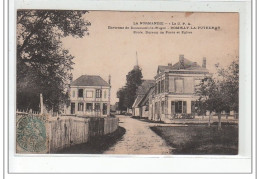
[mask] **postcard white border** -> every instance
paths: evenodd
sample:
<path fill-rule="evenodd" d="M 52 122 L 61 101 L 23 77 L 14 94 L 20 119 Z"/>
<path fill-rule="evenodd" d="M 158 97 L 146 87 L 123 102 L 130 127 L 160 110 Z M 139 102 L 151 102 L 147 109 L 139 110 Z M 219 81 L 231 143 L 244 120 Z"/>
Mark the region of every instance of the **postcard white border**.
<path fill-rule="evenodd" d="M 159 1 L 93 1 L 75 0 L 71 1 L 67 0 L 15 0 L 9 1 L 9 122 L 9 172 L 12 173 L 251 173 L 252 169 L 251 150 L 252 152 L 251 135 L 252 118 L 251 109 L 251 49 L 251 1 L 236 1 L 234 2 L 222 1 Z M 160 155 L 85 155 L 54 155 L 50 154 L 44 155 L 19 155 L 15 154 L 15 143 L 14 139 L 15 119 L 15 73 L 15 59 L 15 35 L 15 21 L 16 9 L 64 9 L 107 10 L 134 11 L 171 11 L 184 12 L 188 11 L 197 12 L 239 12 L 240 16 L 240 43 L 239 47 L 240 67 L 240 109 L 239 132 L 239 155 L 235 156 L 223 156 L 219 155 L 201 156 L 174 155 L 170 156 Z"/>

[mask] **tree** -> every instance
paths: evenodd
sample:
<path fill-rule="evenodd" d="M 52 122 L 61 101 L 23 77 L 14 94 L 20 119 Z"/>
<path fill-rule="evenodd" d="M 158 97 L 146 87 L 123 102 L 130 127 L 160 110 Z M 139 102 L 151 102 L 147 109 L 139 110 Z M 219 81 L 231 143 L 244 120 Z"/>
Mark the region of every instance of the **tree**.
<path fill-rule="evenodd" d="M 239 106 L 239 62 L 238 60 L 234 60 L 227 68 L 219 67 L 221 66 L 217 65 L 218 73 L 218 80 L 222 88 L 222 92 L 224 93 L 225 98 L 225 102 L 229 105 L 230 109 L 228 110 L 233 110 L 236 112 L 238 112 Z"/>
<path fill-rule="evenodd" d="M 17 108 L 22 109 L 28 109 L 39 110 L 39 94 L 43 93 L 44 103 L 48 109 L 53 109 L 57 111 L 59 109 L 59 105 L 68 100 L 68 94 L 65 90 L 66 86 L 72 78 L 71 69 L 72 71 L 73 59 L 74 57 L 69 54 L 69 51 L 62 47 L 62 38 L 69 36 L 77 37 L 81 38 L 89 32 L 87 26 L 92 25 L 82 17 L 88 11 L 48 10 L 18 10 L 17 13 Z"/>
<path fill-rule="evenodd" d="M 132 106 L 134 102 L 135 101 L 137 88 L 141 85 L 143 76 L 142 77 L 142 72 L 140 67 L 137 65 L 136 65 L 133 70 L 130 71 L 126 77 L 126 85 L 122 88 L 119 89 L 117 93 L 117 97 L 119 98 L 119 109 L 121 110 L 125 110 L 128 108 L 132 108 Z"/>
<path fill-rule="evenodd" d="M 124 87 L 122 88 L 120 88 L 117 92 L 117 96 L 119 99 L 118 105 L 118 109 L 121 111 L 123 111 L 127 109 L 127 107 L 125 103 L 126 95 L 126 88 Z"/>
<path fill-rule="evenodd" d="M 142 77 L 142 72 L 140 67 L 139 66 L 135 66 L 133 70 L 130 71 L 126 77 L 126 88 L 125 103 L 128 108 L 132 108 L 132 106 L 134 102 L 135 101 L 137 88 L 141 85 L 143 76 Z"/>
<path fill-rule="evenodd" d="M 216 87 L 214 80 L 213 81 L 212 77 L 207 77 L 203 79 L 202 79 L 199 85 L 197 86 L 196 91 L 197 95 L 199 95 L 200 96 L 197 102 L 197 110 L 198 114 L 205 116 L 206 112 L 207 109 L 210 113 L 209 119 L 208 126 L 210 126 L 211 119 L 211 115 L 215 108 L 214 105 L 214 101 L 212 97 L 214 94 L 213 92 L 215 91 Z"/>
<path fill-rule="evenodd" d="M 202 105 L 198 106 L 200 111 L 201 110 L 206 110 L 210 111 L 210 118 L 213 111 L 218 114 L 218 129 L 221 129 L 221 112 L 224 111 L 228 112 L 231 110 L 238 110 L 238 99 L 239 77 L 239 66 L 237 61 L 233 61 L 229 67 L 225 69 L 226 68 L 219 67 L 218 63 L 216 66 L 217 68 L 217 77 L 214 78 L 210 77 L 206 77 L 206 78 L 202 80 L 199 86 L 196 91 L 196 94 L 200 96 L 198 102 Z"/>

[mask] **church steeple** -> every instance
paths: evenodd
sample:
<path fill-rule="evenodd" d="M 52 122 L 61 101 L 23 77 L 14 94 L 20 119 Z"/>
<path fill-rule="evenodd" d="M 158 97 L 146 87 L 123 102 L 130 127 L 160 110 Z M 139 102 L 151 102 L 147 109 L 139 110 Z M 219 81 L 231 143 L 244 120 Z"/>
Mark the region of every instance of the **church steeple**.
<path fill-rule="evenodd" d="M 139 69 L 138 61 L 138 57 L 137 52 L 136 50 L 136 66 L 135 64 L 134 69 Z"/>
<path fill-rule="evenodd" d="M 138 66 L 138 59 L 137 50 L 136 53 L 136 66 Z"/>

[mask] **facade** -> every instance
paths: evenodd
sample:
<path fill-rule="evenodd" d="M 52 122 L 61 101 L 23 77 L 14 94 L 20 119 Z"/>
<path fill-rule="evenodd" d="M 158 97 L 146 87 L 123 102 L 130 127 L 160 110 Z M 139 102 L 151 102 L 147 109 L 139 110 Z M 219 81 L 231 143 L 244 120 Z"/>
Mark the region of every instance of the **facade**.
<path fill-rule="evenodd" d="M 202 66 L 185 58 L 184 59 L 184 55 L 179 55 L 179 62 L 173 65 L 168 63 L 168 66 L 158 66 L 157 74 L 155 77 L 156 84 L 155 87 L 154 94 L 149 97 L 149 119 L 154 120 L 160 120 L 164 121 L 169 120 L 176 118 L 186 118 L 195 115 L 195 102 L 199 97 L 195 95 L 195 90 L 196 86 L 200 84 L 201 80 L 207 76 L 212 76 L 206 68 L 206 58 L 203 58 Z"/>
<path fill-rule="evenodd" d="M 99 76 L 83 75 L 81 76 L 71 83 L 70 88 L 70 100 L 69 113 L 73 115 L 73 114 L 82 116 L 103 117 L 110 115 L 110 92 L 111 88 L 110 83 L 110 76 L 109 78 L 109 82 L 107 82 Z"/>
<path fill-rule="evenodd" d="M 137 92 L 137 96 L 133 105 L 132 108 L 133 109 L 132 116 L 139 117 L 148 117 L 148 95 L 152 87 L 154 87 L 155 83 L 155 80 L 144 80 L 140 86 L 138 87 Z"/>
<path fill-rule="evenodd" d="M 149 118 L 149 113 L 152 111 L 149 111 L 150 102 L 149 101 L 149 97 L 153 95 L 151 94 L 155 94 L 154 93 L 155 86 L 152 86 L 148 91 L 140 103 L 139 102 L 139 106 L 141 109 L 141 113 L 140 117 L 145 118 Z"/>

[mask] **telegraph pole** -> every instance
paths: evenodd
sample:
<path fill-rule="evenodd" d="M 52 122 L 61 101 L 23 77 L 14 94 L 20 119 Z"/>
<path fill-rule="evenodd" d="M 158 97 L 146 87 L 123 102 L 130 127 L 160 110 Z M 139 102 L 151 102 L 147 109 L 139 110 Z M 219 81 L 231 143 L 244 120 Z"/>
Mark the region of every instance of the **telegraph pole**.
<path fill-rule="evenodd" d="M 110 113 L 110 100 L 111 86 L 111 76 L 109 73 L 109 80 L 108 78 L 109 87 L 108 98 L 108 102 L 107 111 L 108 109 L 107 114 L 109 117 Z"/>

